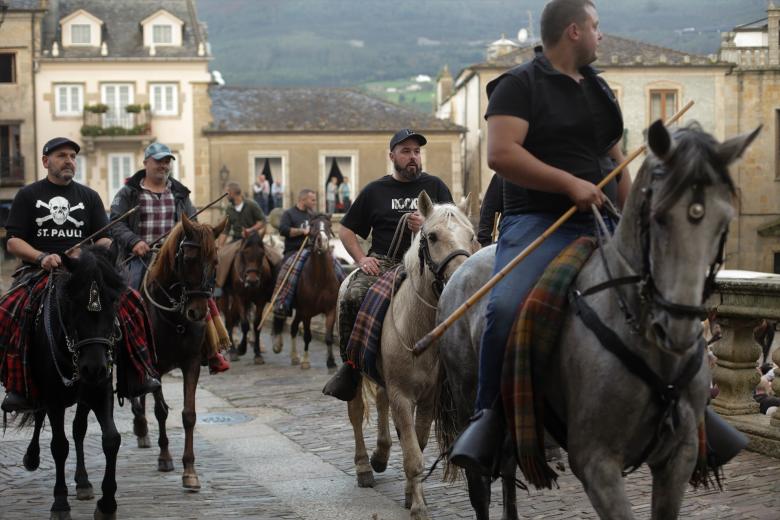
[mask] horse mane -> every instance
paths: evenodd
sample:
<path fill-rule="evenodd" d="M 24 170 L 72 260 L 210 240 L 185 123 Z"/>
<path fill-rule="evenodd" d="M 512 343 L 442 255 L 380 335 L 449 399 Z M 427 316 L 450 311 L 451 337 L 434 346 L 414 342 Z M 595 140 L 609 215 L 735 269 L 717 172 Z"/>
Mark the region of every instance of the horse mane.
<path fill-rule="evenodd" d="M 183 223 L 179 222 L 174 227 L 162 245 L 155 261 L 149 269 L 149 277 L 154 280 L 163 281 L 168 280 L 174 277 L 176 268 L 176 257 L 180 243 L 184 235 Z M 190 221 L 193 231 L 193 236 L 189 238 L 201 245 L 201 256 L 208 261 L 214 261 L 216 258 L 216 243 L 213 237 L 213 231 L 209 225 Z"/>
<path fill-rule="evenodd" d="M 84 247 L 65 285 L 65 289 L 69 299 L 76 300 L 83 296 L 87 299 L 93 280 L 97 283 L 101 290 L 101 294 L 111 302 L 117 301 L 127 286 L 124 278 L 116 268 L 109 251 L 104 247 L 97 245 Z"/>
<path fill-rule="evenodd" d="M 670 157 L 665 161 L 652 157 L 643 166 L 642 170 L 647 169 L 642 178 L 643 185 L 649 185 L 653 175 L 664 175 L 669 177 L 660 187 L 657 200 L 652 212 L 662 215 L 681 196 L 685 189 L 695 184 L 711 185 L 718 184 L 726 184 L 732 194 L 737 191 L 726 165 L 721 163 L 717 153 L 718 141 L 711 135 L 703 130 L 699 123 L 692 122 L 676 130 L 673 135 L 674 147 Z"/>
<path fill-rule="evenodd" d="M 258 245 L 261 247 L 263 247 L 262 237 L 256 232 L 252 232 L 246 237 L 244 246 L 253 246 Z"/>

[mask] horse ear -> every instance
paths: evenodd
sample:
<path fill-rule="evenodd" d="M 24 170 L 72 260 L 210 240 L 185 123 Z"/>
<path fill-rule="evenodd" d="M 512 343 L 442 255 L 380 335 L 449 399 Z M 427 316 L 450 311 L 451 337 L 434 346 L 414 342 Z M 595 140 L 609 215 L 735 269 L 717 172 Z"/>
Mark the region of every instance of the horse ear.
<path fill-rule="evenodd" d="M 223 231 L 228 222 L 227 217 L 225 217 L 220 224 L 219 224 L 213 228 L 213 232 L 214 236 L 215 239 L 219 237 L 219 236 Z"/>
<path fill-rule="evenodd" d="M 726 140 L 718 146 L 717 154 L 722 163 L 726 165 L 733 163 L 736 159 L 740 158 L 749 145 L 753 142 L 760 132 L 762 128 L 762 124 L 749 133 L 745 134 Z"/>
<path fill-rule="evenodd" d="M 667 158 L 672 148 L 672 141 L 671 136 L 661 120 L 657 119 L 649 128 L 648 133 L 648 143 L 649 147 L 656 157 L 662 160 Z"/>
<path fill-rule="evenodd" d="M 457 205 L 458 209 L 462 212 L 469 218 L 471 218 L 471 204 L 470 206 L 471 193 L 469 192 L 461 203 Z"/>
<path fill-rule="evenodd" d="M 185 236 L 189 238 L 193 236 L 195 232 L 191 219 L 185 214 L 183 212 L 181 221 Z"/>
<path fill-rule="evenodd" d="M 433 210 L 433 203 L 425 190 L 420 192 L 418 199 L 418 209 L 423 217 L 427 218 L 431 214 Z"/>

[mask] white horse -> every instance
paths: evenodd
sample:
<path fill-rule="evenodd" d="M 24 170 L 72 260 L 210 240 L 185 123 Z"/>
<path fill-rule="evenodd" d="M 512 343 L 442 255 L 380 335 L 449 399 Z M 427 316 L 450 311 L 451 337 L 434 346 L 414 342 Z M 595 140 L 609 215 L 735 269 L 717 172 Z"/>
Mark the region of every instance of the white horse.
<path fill-rule="evenodd" d="M 416 342 L 434 326 L 439 293 L 443 284 L 466 258 L 478 248 L 473 227 L 464 211 L 468 208 L 468 200 L 460 206 L 449 204 L 434 205 L 424 190 L 420 195 L 418 209 L 425 218 L 421 231 L 417 234 L 402 262 L 408 276 L 394 294 L 383 323 L 381 338 L 381 352 L 378 369 L 385 384 L 384 388 L 370 382 L 364 377 L 364 385 L 348 405 L 349 417 L 353 427 L 356 445 L 355 460 L 358 484 L 361 488 L 374 486 L 373 470 L 383 472 L 387 465 L 391 443 L 388 415 L 389 407 L 400 438 L 406 478 L 405 505 L 411 509 L 411 517 L 416 520 L 429 519 L 422 488 L 423 462 L 422 452 L 427 443 L 432 423 L 438 373 L 438 354 L 434 349 L 419 357 L 414 356 L 411 350 Z M 367 393 L 374 393 L 378 412 L 378 428 L 377 447 L 369 462 L 361 425 L 367 415 L 363 396 Z M 339 298 L 343 296 L 348 280 L 342 284 Z"/>

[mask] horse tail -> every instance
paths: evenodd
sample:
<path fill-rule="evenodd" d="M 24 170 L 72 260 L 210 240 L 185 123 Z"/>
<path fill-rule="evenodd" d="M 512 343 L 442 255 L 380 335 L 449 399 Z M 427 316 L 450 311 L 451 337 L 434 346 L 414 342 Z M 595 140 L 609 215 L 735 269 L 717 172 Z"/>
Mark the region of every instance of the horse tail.
<path fill-rule="evenodd" d="M 362 377 L 362 387 L 361 398 L 363 401 L 363 407 L 364 413 L 363 422 L 368 425 L 370 421 L 370 406 L 371 402 L 376 402 L 377 390 L 376 384 L 371 381 L 366 377 Z"/>
<path fill-rule="evenodd" d="M 35 417 L 36 413 L 32 411 L 30 412 L 25 412 L 11 417 L 10 424 L 14 425 L 17 430 L 21 430 L 35 423 Z M 4 435 L 9 424 L 8 415 L 6 412 L 3 412 L 3 433 Z"/>
<path fill-rule="evenodd" d="M 440 451 L 439 458 L 444 461 L 444 481 L 453 482 L 462 477 L 462 469 L 450 463 L 448 459 L 450 448 L 461 430 L 458 420 L 459 416 L 455 399 L 444 365 L 440 364 L 439 371 L 437 389 L 434 409 L 435 431 L 438 446 Z"/>

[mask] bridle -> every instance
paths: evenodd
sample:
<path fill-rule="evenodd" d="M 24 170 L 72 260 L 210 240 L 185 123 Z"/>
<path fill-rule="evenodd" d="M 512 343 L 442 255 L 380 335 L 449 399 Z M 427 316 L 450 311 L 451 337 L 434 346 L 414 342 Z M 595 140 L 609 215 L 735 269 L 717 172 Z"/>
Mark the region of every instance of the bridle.
<path fill-rule="evenodd" d="M 455 250 L 451 252 L 440 262 L 435 262 L 432 258 L 430 252 L 428 234 L 420 229 L 420 240 L 418 252 L 420 262 L 420 275 L 422 276 L 426 265 L 434 277 L 432 284 L 432 288 L 437 298 L 440 296 L 446 283 L 444 273 L 449 263 L 454 259 L 460 256 L 470 257 L 471 253 L 462 249 Z"/>
<path fill-rule="evenodd" d="M 241 284 L 245 287 L 249 287 L 248 276 L 251 274 L 256 274 L 259 280 L 261 277 L 262 265 L 266 257 L 265 250 L 261 242 L 260 247 L 262 254 L 259 261 L 258 260 L 259 267 L 255 267 L 247 268 L 243 258 L 243 253 L 247 246 L 246 241 L 242 246 L 238 253 L 238 261 L 241 268 L 241 274 L 239 277 Z"/>
<path fill-rule="evenodd" d="M 53 364 L 64 385 L 70 387 L 80 380 L 80 376 L 78 362 L 81 348 L 86 345 L 93 344 L 103 345 L 106 349 L 107 359 L 108 377 L 112 377 L 114 364 L 114 347 L 123 337 L 119 320 L 116 311 L 114 311 L 112 335 L 108 337 L 100 336 L 79 339 L 76 332 L 69 333 L 61 312 L 63 305 L 56 288 L 55 278 L 58 272 L 51 272 L 45 289 L 47 293 L 43 303 L 38 311 L 43 313 L 44 328 L 49 346 Z M 62 369 L 58 360 L 54 329 L 52 325 L 52 304 L 56 309 L 56 315 L 61 332 L 64 336 L 66 348 L 70 354 L 71 370 L 71 377 L 65 377 L 64 372 L 68 369 Z M 87 312 L 102 312 L 98 284 L 94 279 L 90 286 L 90 293 Z"/>

